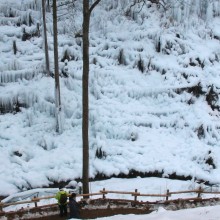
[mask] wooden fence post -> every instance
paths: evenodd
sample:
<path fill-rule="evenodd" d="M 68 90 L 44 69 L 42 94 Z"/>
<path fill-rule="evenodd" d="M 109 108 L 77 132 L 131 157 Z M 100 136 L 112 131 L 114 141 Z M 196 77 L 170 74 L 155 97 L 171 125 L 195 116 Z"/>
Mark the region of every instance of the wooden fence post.
<path fill-rule="evenodd" d="M 103 199 L 107 198 L 105 196 L 105 188 L 103 188 Z"/>
<path fill-rule="evenodd" d="M 137 201 L 137 194 L 136 194 L 138 191 L 136 188 L 135 191 L 134 201 Z"/>
<path fill-rule="evenodd" d="M 3 205 L 2 207 L 3 203 L 0 202 L 0 212 L 4 211 L 3 210 Z"/>
<path fill-rule="evenodd" d="M 202 189 L 201 185 L 198 190 L 198 196 L 196 197 L 201 198 Z"/>
<path fill-rule="evenodd" d="M 34 200 L 35 207 L 39 207 L 37 205 L 38 200 L 39 201 L 35 195 L 32 200 L 33 202 Z"/>
<path fill-rule="evenodd" d="M 169 198 L 169 189 L 167 189 L 166 200 L 167 202 Z"/>

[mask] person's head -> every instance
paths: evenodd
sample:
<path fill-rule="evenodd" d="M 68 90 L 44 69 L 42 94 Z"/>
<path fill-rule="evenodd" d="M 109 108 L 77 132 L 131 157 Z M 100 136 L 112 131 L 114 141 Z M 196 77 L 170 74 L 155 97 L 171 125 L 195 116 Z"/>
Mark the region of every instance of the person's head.
<path fill-rule="evenodd" d="M 71 198 L 75 199 L 76 197 L 76 193 L 72 193 L 71 196 Z"/>
<path fill-rule="evenodd" d="M 62 191 L 63 189 L 63 187 L 61 186 L 59 186 L 59 190 Z"/>

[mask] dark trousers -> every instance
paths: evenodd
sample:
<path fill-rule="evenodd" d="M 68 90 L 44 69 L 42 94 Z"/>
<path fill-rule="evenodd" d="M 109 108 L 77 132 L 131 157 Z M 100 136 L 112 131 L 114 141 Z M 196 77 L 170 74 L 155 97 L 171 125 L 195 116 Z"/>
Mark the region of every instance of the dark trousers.
<path fill-rule="evenodd" d="M 67 204 L 63 205 L 59 205 L 60 213 L 61 218 L 63 216 L 67 216 Z"/>

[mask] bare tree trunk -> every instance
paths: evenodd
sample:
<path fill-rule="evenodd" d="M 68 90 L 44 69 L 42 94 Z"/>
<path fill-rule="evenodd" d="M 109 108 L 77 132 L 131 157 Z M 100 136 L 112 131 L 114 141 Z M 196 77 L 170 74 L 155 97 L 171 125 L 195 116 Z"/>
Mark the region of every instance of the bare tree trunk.
<path fill-rule="evenodd" d="M 90 7 L 89 2 L 89 0 L 83 0 L 83 80 L 82 93 L 83 113 L 82 132 L 83 154 L 83 169 L 82 167 L 83 178 L 82 183 L 83 181 L 83 194 L 88 194 L 89 192 L 89 34 L 90 16 L 93 9 L 98 5 L 101 0 L 96 0 Z M 85 196 L 86 199 L 90 196 Z"/>
<path fill-rule="evenodd" d="M 47 0 L 47 2 L 46 11 L 49 12 L 51 11 L 50 6 L 50 0 Z"/>
<path fill-rule="evenodd" d="M 83 82 L 82 91 L 83 95 L 82 96 L 83 108 L 83 112 L 82 133 L 83 153 L 83 194 L 88 194 L 89 192 L 89 139 L 88 135 L 89 131 L 89 93 L 88 89 L 89 73 L 89 25 L 90 21 L 89 4 L 89 0 L 83 0 Z"/>
<path fill-rule="evenodd" d="M 45 55 L 46 71 L 47 76 L 51 75 L 50 74 L 50 69 L 49 58 L 48 47 L 47 36 L 46 21 L 46 17 L 45 4 L 45 0 L 42 0 L 42 9 L 43 19 L 43 23 L 44 39 L 44 43 Z"/>
<path fill-rule="evenodd" d="M 56 0 L 53 0 L 53 23 L 54 41 L 54 59 L 55 83 L 55 103 L 56 107 L 55 111 L 56 117 L 56 132 L 61 133 L 62 130 L 61 125 L 61 105 L 60 90 L 59 75 L 59 71 L 58 54 L 58 47 L 57 30 L 57 9 Z"/>

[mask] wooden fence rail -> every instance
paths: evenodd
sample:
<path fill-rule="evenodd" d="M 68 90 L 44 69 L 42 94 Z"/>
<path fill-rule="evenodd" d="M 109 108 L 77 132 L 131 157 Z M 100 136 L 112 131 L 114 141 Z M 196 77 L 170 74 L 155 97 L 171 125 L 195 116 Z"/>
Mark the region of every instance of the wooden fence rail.
<path fill-rule="evenodd" d="M 220 192 L 208 192 L 204 191 L 201 187 L 199 188 L 194 190 L 178 191 L 174 192 L 167 190 L 168 191 L 164 194 L 151 194 L 141 193 L 136 189 L 132 192 L 133 191 L 128 192 L 122 191 L 118 191 L 106 190 L 104 187 L 100 192 L 87 194 L 78 194 L 77 197 L 94 196 L 98 195 L 102 196 L 103 199 L 105 199 L 107 194 L 125 194 L 130 195 L 134 197 L 133 201 L 137 201 L 138 197 L 161 197 L 165 199 L 167 202 L 172 195 L 182 194 L 193 193 L 197 194 L 197 197 L 189 198 L 192 199 L 201 198 L 201 194 L 220 194 Z M 40 207 L 38 203 L 42 200 L 52 199 L 56 197 L 52 196 L 48 196 L 46 197 L 35 197 L 28 201 L 23 201 L 7 203 L 0 202 L 0 211 L 4 211 L 3 210 L 4 207 L 13 206 L 17 205 L 34 203 L 35 208 L 36 207 Z M 56 203 L 54 203 L 50 205 L 54 205 Z"/>

